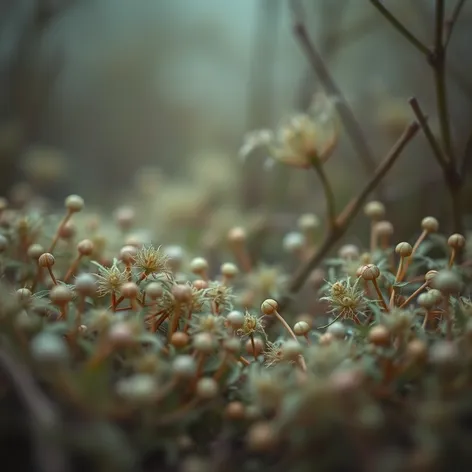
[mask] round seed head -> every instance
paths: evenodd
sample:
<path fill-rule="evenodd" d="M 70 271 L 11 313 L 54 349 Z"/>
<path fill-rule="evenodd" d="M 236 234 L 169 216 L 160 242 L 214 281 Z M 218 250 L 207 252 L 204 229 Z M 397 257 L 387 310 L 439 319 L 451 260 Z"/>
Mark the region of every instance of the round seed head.
<path fill-rule="evenodd" d="M 428 309 L 428 310 L 435 306 L 436 302 L 436 299 L 427 292 L 428 293 L 423 293 L 418 296 L 417 301 L 418 305 L 423 308 Z"/>
<path fill-rule="evenodd" d="M 425 231 L 430 232 L 428 233 L 437 232 L 439 228 L 439 223 L 437 219 L 431 216 L 430 216 L 423 218 L 423 219 L 421 223 L 421 228 Z"/>
<path fill-rule="evenodd" d="M 130 346 L 134 344 L 134 331 L 130 324 L 125 322 L 117 322 L 111 326 L 108 332 L 108 338 L 111 343 L 116 347 L 126 347 Z"/>
<path fill-rule="evenodd" d="M 139 288 L 136 283 L 132 282 L 127 282 L 120 286 L 120 292 L 123 297 L 127 299 L 134 299 L 138 296 L 139 292 Z"/>
<path fill-rule="evenodd" d="M 191 261 L 190 265 L 190 269 L 193 273 L 198 275 L 203 274 L 207 272 L 209 267 L 207 260 L 201 257 L 196 257 Z"/>
<path fill-rule="evenodd" d="M 401 256 L 402 257 L 409 257 L 412 253 L 412 246 L 407 242 L 401 242 L 395 247 L 395 252 Z"/>
<path fill-rule="evenodd" d="M 198 290 L 202 290 L 207 289 L 209 285 L 207 281 L 199 279 L 192 282 L 193 286 Z"/>
<path fill-rule="evenodd" d="M 455 233 L 448 238 L 448 244 L 451 248 L 456 249 L 461 249 L 465 246 L 466 242 L 466 240 L 464 236 L 460 234 L 456 233 Z"/>
<path fill-rule="evenodd" d="M 133 263 L 138 251 L 137 247 L 132 245 L 126 245 L 121 248 L 120 253 L 119 255 L 121 260 L 126 264 L 131 264 Z"/>
<path fill-rule="evenodd" d="M 310 331 L 310 327 L 308 323 L 305 321 L 300 321 L 296 323 L 295 322 L 294 329 L 293 327 L 294 333 L 298 336 L 305 336 Z"/>
<path fill-rule="evenodd" d="M 68 211 L 72 213 L 79 212 L 83 209 L 84 205 L 84 201 L 83 198 L 77 195 L 69 195 L 65 200 L 65 206 Z"/>
<path fill-rule="evenodd" d="M 434 301 L 435 304 L 439 304 L 443 299 L 443 295 L 440 290 L 436 289 L 430 289 L 427 293 Z"/>
<path fill-rule="evenodd" d="M 334 340 L 335 339 L 333 335 L 333 334 L 326 332 L 320 336 L 318 341 L 321 346 L 327 346 L 331 344 Z"/>
<path fill-rule="evenodd" d="M 287 360 L 296 360 L 301 353 L 302 352 L 302 348 L 301 344 L 297 341 L 293 339 L 289 339 L 282 344 L 282 350 L 283 358 Z"/>
<path fill-rule="evenodd" d="M 85 239 L 80 241 L 77 245 L 77 249 L 79 253 L 83 256 L 89 256 L 93 253 L 94 247 L 94 246 L 93 242 L 89 239 Z"/>
<path fill-rule="evenodd" d="M 177 284 L 172 287 L 172 294 L 177 302 L 180 303 L 187 303 L 191 300 L 192 296 L 192 291 L 190 286 L 186 284 Z"/>
<path fill-rule="evenodd" d="M 38 259 L 38 265 L 41 267 L 46 268 L 51 267 L 55 264 L 55 259 L 53 255 L 49 253 L 43 253 Z"/>
<path fill-rule="evenodd" d="M 367 203 L 364 208 L 364 212 L 367 217 L 375 221 L 379 220 L 385 216 L 385 207 L 381 202 L 377 201 L 372 201 L 368 203 Z"/>
<path fill-rule="evenodd" d="M 75 280 L 75 288 L 77 292 L 84 296 L 95 296 L 97 289 L 97 279 L 91 274 L 87 273 L 83 273 L 78 275 Z"/>
<path fill-rule="evenodd" d="M 257 357 L 258 356 L 263 352 L 264 348 L 264 342 L 259 338 L 254 338 L 254 347 L 251 339 L 247 339 L 245 346 L 246 351 L 249 355 Z"/>
<path fill-rule="evenodd" d="M 245 229 L 241 227 L 233 227 L 228 233 L 228 241 L 232 244 L 242 244 L 246 242 L 247 236 Z"/>
<path fill-rule="evenodd" d="M 406 348 L 406 352 L 407 356 L 414 360 L 418 361 L 426 359 L 428 353 L 428 349 L 426 343 L 418 339 L 414 339 L 408 343 Z"/>
<path fill-rule="evenodd" d="M 30 258 L 37 261 L 39 258 L 44 252 L 44 247 L 39 244 L 34 243 L 36 244 L 32 244 L 28 247 L 27 254 Z"/>
<path fill-rule="evenodd" d="M 194 377 L 197 371 L 197 367 L 194 358 L 190 355 L 178 355 L 172 363 L 172 368 L 173 372 L 178 378 L 187 379 Z"/>
<path fill-rule="evenodd" d="M 352 244 L 346 244 L 340 248 L 339 253 L 338 251 L 339 256 L 343 259 L 349 260 L 353 259 L 355 260 L 359 258 L 360 257 L 360 253 L 359 249 L 356 245 Z"/>
<path fill-rule="evenodd" d="M 450 270 L 440 270 L 437 274 L 431 283 L 432 287 L 437 289 L 446 294 L 450 294 L 460 292 L 462 284 L 460 277 L 454 272 Z"/>
<path fill-rule="evenodd" d="M 312 231 L 316 229 L 320 226 L 320 222 L 318 217 L 314 214 L 313 214 L 307 213 L 309 214 L 304 214 L 300 216 L 297 223 L 298 223 L 298 227 L 303 231 Z"/>
<path fill-rule="evenodd" d="M 146 287 L 145 291 L 147 296 L 148 296 L 152 299 L 156 299 L 162 296 L 163 292 L 163 290 L 162 285 L 156 282 L 150 282 Z"/>
<path fill-rule="evenodd" d="M 189 344 L 190 339 L 189 335 L 183 332 L 178 331 L 172 334 L 170 342 L 174 347 L 178 348 L 182 348 Z"/>
<path fill-rule="evenodd" d="M 19 288 L 16 293 L 18 301 L 23 304 L 27 304 L 31 301 L 32 297 L 32 293 L 29 289 L 25 288 Z"/>
<path fill-rule="evenodd" d="M 232 310 L 227 316 L 227 320 L 233 330 L 236 330 L 241 328 L 244 324 L 244 319 L 245 321 L 244 315 L 243 313 L 237 310 Z"/>
<path fill-rule="evenodd" d="M 438 273 L 438 271 L 434 270 L 429 270 L 425 275 L 425 282 L 428 282 L 428 284 L 431 284 L 433 280 L 436 276 Z"/>
<path fill-rule="evenodd" d="M 193 339 L 193 345 L 196 350 L 202 353 L 207 354 L 212 353 L 215 348 L 215 338 L 211 334 L 204 332 L 195 335 Z"/>
<path fill-rule="evenodd" d="M 267 299 L 262 303 L 261 308 L 261 312 L 265 315 L 271 315 L 277 312 L 278 308 L 278 302 L 273 299 Z"/>
<path fill-rule="evenodd" d="M 269 422 L 261 421 L 254 424 L 250 427 L 246 440 L 248 445 L 250 449 L 257 451 L 266 451 L 272 448 L 276 442 L 276 438 L 274 429 Z"/>
<path fill-rule="evenodd" d="M 379 236 L 384 237 L 388 237 L 392 235 L 393 235 L 394 229 L 394 228 L 391 222 L 387 221 L 383 220 L 385 221 L 380 221 L 375 224 L 375 230 Z"/>
<path fill-rule="evenodd" d="M 241 350 L 241 343 L 239 338 L 235 337 L 231 337 L 226 339 L 223 343 L 223 347 L 229 352 L 233 354 L 238 354 Z"/>
<path fill-rule="evenodd" d="M 376 325 L 370 329 L 368 336 L 369 341 L 373 344 L 379 346 L 387 346 L 390 342 L 390 333 L 387 327 L 380 325 Z"/>
<path fill-rule="evenodd" d="M 56 285 L 50 290 L 49 297 L 54 304 L 61 305 L 65 304 L 71 301 L 73 297 L 73 293 L 67 286 L 63 285 Z"/>
<path fill-rule="evenodd" d="M 76 226 L 71 222 L 70 221 L 65 224 L 59 228 L 59 237 L 64 240 L 70 240 L 76 236 L 77 230 Z"/>
<path fill-rule="evenodd" d="M 285 235 L 283 242 L 283 246 L 284 250 L 288 253 L 295 253 L 299 251 L 303 248 L 305 243 L 304 238 L 302 234 L 298 232 L 290 232 Z"/>
<path fill-rule="evenodd" d="M 118 226 L 120 228 L 123 230 L 128 230 L 133 226 L 135 219 L 135 211 L 132 207 L 126 206 L 118 208 L 115 212 L 115 219 Z"/>
<path fill-rule="evenodd" d="M 197 383 L 196 388 L 196 392 L 197 396 L 205 400 L 209 400 L 214 398 L 218 395 L 219 387 L 217 381 L 210 377 L 205 377 L 200 379 Z"/>
<path fill-rule="evenodd" d="M 344 339 L 347 333 L 346 327 L 344 326 L 342 322 L 338 321 L 337 321 L 330 325 L 327 329 L 327 333 L 331 334 L 334 337 L 338 339 Z"/>
<path fill-rule="evenodd" d="M 68 354 L 69 354 L 67 346 L 64 340 L 60 337 L 54 334 L 44 331 L 33 337 L 30 345 L 31 353 L 34 359 L 42 363 L 53 364 L 60 364 L 65 362 L 68 358 Z"/>
<path fill-rule="evenodd" d="M 362 266 L 359 271 L 361 277 L 365 280 L 372 280 L 377 279 L 380 275 L 380 271 L 378 267 L 376 265 L 372 264 L 369 264 Z"/>
<path fill-rule="evenodd" d="M 433 344 L 430 349 L 429 356 L 432 363 L 440 367 L 447 366 L 454 364 L 457 359 L 459 354 L 458 350 L 457 345 L 450 341 L 445 341 L 441 340 Z"/>
<path fill-rule="evenodd" d="M 225 415 L 228 419 L 235 420 L 241 420 L 245 418 L 245 414 L 246 412 L 245 407 L 243 403 L 238 401 L 233 401 L 229 403 L 228 403 L 225 409 Z"/>
<path fill-rule="evenodd" d="M 221 274 L 228 279 L 234 278 L 238 273 L 238 268 L 235 264 L 228 262 L 221 265 Z"/>

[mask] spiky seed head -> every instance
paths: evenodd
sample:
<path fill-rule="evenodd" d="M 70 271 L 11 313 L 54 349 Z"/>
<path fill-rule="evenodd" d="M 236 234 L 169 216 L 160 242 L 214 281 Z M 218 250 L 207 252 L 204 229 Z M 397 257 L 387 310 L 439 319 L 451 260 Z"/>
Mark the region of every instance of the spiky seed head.
<path fill-rule="evenodd" d="M 439 228 L 439 223 L 437 219 L 431 216 L 429 216 L 422 219 L 421 224 L 421 228 L 425 231 L 429 232 L 430 233 L 437 232 Z"/>

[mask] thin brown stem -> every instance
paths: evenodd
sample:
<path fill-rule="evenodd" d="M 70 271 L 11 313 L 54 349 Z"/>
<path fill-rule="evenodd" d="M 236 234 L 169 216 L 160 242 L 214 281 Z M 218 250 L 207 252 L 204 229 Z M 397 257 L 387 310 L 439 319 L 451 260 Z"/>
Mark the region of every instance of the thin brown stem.
<path fill-rule="evenodd" d="M 360 126 L 340 89 L 331 75 L 326 65 L 317 48 L 309 35 L 305 24 L 303 20 L 305 16 L 301 3 L 297 0 L 292 0 L 290 3 L 293 20 L 293 29 L 294 33 L 322 86 L 326 94 L 332 97 L 336 97 L 335 106 L 348 136 L 356 153 L 364 168 L 367 175 L 371 176 L 376 166 L 376 161 Z"/>
<path fill-rule="evenodd" d="M 392 167 L 406 146 L 413 138 L 419 130 L 419 125 L 415 121 L 408 125 L 403 133 L 384 159 L 377 168 L 374 174 L 361 191 L 344 209 L 337 219 L 337 223 L 334 229 L 328 232 L 317 250 L 307 262 L 301 266 L 289 284 L 287 295 L 280 300 L 279 305 L 280 310 L 284 309 L 292 300 L 292 297 L 300 290 L 311 273 L 323 260 L 326 256 L 345 233 L 354 219 L 362 208 L 371 193 Z"/>
<path fill-rule="evenodd" d="M 389 312 L 390 311 L 385 301 L 382 293 L 379 287 L 376 279 L 375 278 L 371 281 L 379 298 L 379 301 L 382 306 L 386 312 Z"/>
<path fill-rule="evenodd" d="M 451 15 L 449 19 L 445 21 L 444 26 L 444 48 L 447 48 L 451 38 L 454 28 L 459 17 L 462 9 L 465 3 L 465 0 L 458 0 Z"/>

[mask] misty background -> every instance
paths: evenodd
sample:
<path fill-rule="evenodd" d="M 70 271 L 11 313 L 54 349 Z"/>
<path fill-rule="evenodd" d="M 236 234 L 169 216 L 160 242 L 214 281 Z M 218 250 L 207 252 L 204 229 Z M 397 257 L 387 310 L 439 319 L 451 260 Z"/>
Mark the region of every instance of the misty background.
<path fill-rule="evenodd" d="M 1 0 L 0 5 L 0 194 L 14 200 L 26 192 L 38 193 L 57 203 L 70 193 L 80 193 L 89 202 L 111 208 L 135 192 L 139 176 L 156 170 L 182 187 L 194 188 L 198 173 L 198 185 L 209 185 L 219 175 L 221 188 L 212 204 L 216 207 L 223 201 L 231 201 L 242 211 L 256 208 L 283 216 L 309 211 L 323 212 L 322 192 L 314 173 L 278 166 L 267 172 L 262 155 L 242 164 L 236 155 L 247 131 L 275 126 L 290 113 L 307 109 L 314 92 L 322 90 L 293 34 L 289 3 L 284 0 Z M 306 14 L 304 20 L 312 38 L 359 121 L 378 162 L 413 118 L 406 99 L 416 96 L 436 128 L 435 103 L 432 74 L 423 57 L 406 42 L 366 0 L 319 0 L 305 2 Z M 447 219 L 449 205 L 439 169 L 421 132 L 399 161 L 385 183 L 384 194 L 401 228 L 416 228 L 420 217 L 430 214 Z M 470 62 L 472 4 L 466 2 L 453 34 L 449 50 L 448 90 L 453 137 L 458 155 L 463 156 L 472 132 L 472 68 Z M 365 182 L 366 174 L 343 131 L 340 144 L 326 166 L 341 202 L 346 202 Z M 433 1 L 390 0 L 383 3 L 428 45 L 432 42 L 434 24 Z M 466 187 L 468 209 L 470 213 L 470 183 Z M 455 3 L 451 0 L 445 3 L 449 12 Z M 170 198 L 170 191 L 158 198 Z"/>

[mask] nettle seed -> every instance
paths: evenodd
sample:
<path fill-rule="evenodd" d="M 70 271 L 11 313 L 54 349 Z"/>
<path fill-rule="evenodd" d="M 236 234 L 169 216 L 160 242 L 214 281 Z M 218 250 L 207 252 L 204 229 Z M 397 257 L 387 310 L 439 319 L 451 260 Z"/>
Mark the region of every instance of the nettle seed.
<path fill-rule="evenodd" d="M 52 267 L 55 263 L 55 259 L 53 255 L 49 253 L 43 253 L 38 259 L 38 264 L 40 267 L 45 268 Z"/>

